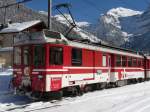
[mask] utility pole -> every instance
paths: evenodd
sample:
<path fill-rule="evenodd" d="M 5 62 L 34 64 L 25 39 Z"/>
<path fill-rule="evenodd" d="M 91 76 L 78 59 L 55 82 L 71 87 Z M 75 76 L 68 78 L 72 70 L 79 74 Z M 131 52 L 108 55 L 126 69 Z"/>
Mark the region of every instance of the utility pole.
<path fill-rule="evenodd" d="M 52 11 L 52 0 L 48 0 L 48 29 L 51 30 L 52 28 L 52 23 L 51 19 Z"/>

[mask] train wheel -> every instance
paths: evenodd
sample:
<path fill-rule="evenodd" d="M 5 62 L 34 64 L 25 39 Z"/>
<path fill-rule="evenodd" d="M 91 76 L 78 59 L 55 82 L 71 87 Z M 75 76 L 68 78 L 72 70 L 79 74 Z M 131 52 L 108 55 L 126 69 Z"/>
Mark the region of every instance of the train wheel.
<path fill-rule="evenodd" d="M 86 85 L 84 88 L 84 93 L 86 93 L 92 91 L 92 87 L 90 85 Z"/>
<path fill-rule="evenodd" d="M 74 97 L 79 95 L 79 91 L 77 87 L 72 87 L 72 94 Z"/>
<path fill-rule="evenodd" d="M 62 99 L 63 95 L 63 91 L 62 90 L 52 93 L 52 95 L 54 98 L 59 100 Z"/>
<path fill-rule="evenodd" d="M 47 92 L 43 93 L 42 100 L 47 100 L 45 101 L 49 100 L 53 100 L 58 99 L 56 100 L 61 100 L 63 96 L 63 92 L 60 90 L 61 91 L 51 92 Z"/>
<path fill-rule="evenodd" d="M 96 84 L 96 89 L 98 90 L 105 89 L 107 85 L 107 83 L 105 81 L 104 83 L 100 83 Z"/>
<path fill-rule="evenodd" d="M 117 88 L 118 87 L 121 87 L 127 85 L 127 80 L 118 80 L 116 83 Z"/>
<path fill-rule="evenodd" d="M 143 78 L 139 78 L 138 81 L 139 83 L 143 82 Z"/>
<path fill-rule="evenodd" d="M 103 83 L 101 83 L 101 89 L 105 89 L 107 85 L 107 83 L 105 82 Z"/>
<path fill-rule="evenodd" d="M 82 88 L 78 86 L 76 87 L 78 92 L 78 96 L 82 96 L 83 94 L 84 93 Z"/>
<path fill-rule="evenodd" d="M 101 85 L 102 84 L 98 83 L 96 85 L 96 90 L 101 90 L 102 88 L 101 89 Z"/>

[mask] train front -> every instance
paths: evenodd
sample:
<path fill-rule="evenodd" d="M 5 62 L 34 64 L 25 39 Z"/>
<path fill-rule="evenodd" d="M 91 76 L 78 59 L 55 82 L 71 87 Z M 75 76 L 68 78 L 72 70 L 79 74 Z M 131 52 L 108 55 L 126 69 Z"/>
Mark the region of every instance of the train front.
<path fill-rule="evenodd" d="M 17 90 L 19 92 L 23 91 L 24 92 L 33 92 L 31 93 L 37 92 L 41 93 L 50 92 L 48 91 L 47 90 L 47 72 L 48 72 L 46 68 L 49 66 L 49 50 L 51 45 L 54 46 L 60 46 L 63 44 L 58 44 L 58 41 L 61 40 L 61 34 L 56 32 L 51 32 L 46 30 L 38 32 L 30 33 L 24 32 L 26 33 L 21 33 L 17 36 L 15 37 L 14 54 L 13 52 L 14 59 L 13 70 L 14 68 L 13 77 L 13 85 L 16 91 Z M 58 88 L 59 89 L 62 87 Z"/>

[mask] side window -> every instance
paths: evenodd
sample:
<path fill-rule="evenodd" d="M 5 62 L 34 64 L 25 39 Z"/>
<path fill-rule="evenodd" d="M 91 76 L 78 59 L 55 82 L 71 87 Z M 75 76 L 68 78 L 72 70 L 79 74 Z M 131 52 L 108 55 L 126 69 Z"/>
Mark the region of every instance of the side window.
<path fill-rule="evenodd" d="M 135 58 L 133 58 L 133 66 L 136 67 L 137 65 L 137 59 Z"/>
<path fill-rule="evenodd" d="M 132 65 L 132 57 L 128 57 L 128 67 L 131 67 Z"/>
<path fill-rule="evenodd" d="M 125 67 L 127 66 L 127 58 L 124 56 L 122 56 L 122 66 Z"/>
<path fill-rule="evenodd" d="M 63 63 L 63 48 L 59 47 L 51 47 L 49 52 L 50 52 L 49 58 L 50 62 L 49 61 L 50 65 L 62 65 Z"/>
<path fill-rule="evenodd" d="M 72 66 L 81 66 L 82 64 L 82 49 L 72 48 Z"/>
<path fill-rule="evenodd" d="M 103 55 L 102 60 L 102 65 L 103 67 L 107 66 L 107 59 L 106 55 Z"/>
<path fill-rule="evenodd" d="M 141 67 L 142 63 L 141 65 L 141 59 L 138 59 L 138 67 Z"/>
<path fill-rule="evenodd" d="M 116 66 L 119 67 L 121 66 L 121 57 L 122 56 L 118 55 L 116 57 Z"/>
<path fill-rule="evenodd" d="M 34 58 L 33 63 L 34 61 L 34 66 L 44 66 L 45 64 L 45 47 L 42 45 L 35 45 L 34 48 Z"/>

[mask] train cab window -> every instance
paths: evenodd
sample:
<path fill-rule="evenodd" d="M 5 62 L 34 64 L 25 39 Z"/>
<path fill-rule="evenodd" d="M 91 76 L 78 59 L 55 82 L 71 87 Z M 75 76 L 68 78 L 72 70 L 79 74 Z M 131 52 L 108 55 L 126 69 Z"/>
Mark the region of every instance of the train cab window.
<path fill-rule="evenodd" d="M 133 66 L 136 67 L 137 65 L 137 59 L 135 58 L 133 58 Z"/>
<path fill-rule="evenodd" d="M 49 61 L 50 65 L 62 65 L 63 63 L 63 48 L 59 47 L 51 47 L 50 49 L 50 53 L 49 57 L 50 63 Z"/>
<path fill-rule="evenodd" d="M 33 63 L 34 61 L 34 66 L 44 66 L 45 64 L 45 47 L 42 45 L 38 45 L 34 46 L 34 58 Z"/>
<path fill-rule="evenodd" d="M 132 57 L 128 57 L 128 67 L 131 67 L 132 65 Z"/>
<path fill-rule="evenodd" d="M 14 50 L 14 64 L 17 65 L 21 65 L 21 48 L 19 47 L 15 47 Z"/>
<path fill-rule="evenodd" d="M 103 55 L 102 60 L 102 65 L 103 67 L 107 66 L 107 59 L 106 55 Z"/>
<path fill-rule="evenodd" d="M 121 57 L 122 56 L 118 55 L 116 57 L 116 66 L 119 67 L 121 66 Z"/>
<path fill-rule="evenodd" d="M 127 66 L 127 58 L 124 56 L 122 56 L 122 66 L 125 67 Z"/>
<path fill-rule="evenodd" d="M 30 49 L 29 47 L 24 47 L 23 54 L 24 60 L 23 58 L 24 64 L 25 65 L 29 65 L 30 63 L 31 56 Z"/>
<path fill-rule="evenodd" d="M 82 64 L 82 49 L 72 48 L 72 65 L 75 66 L 81 66 Z"/>

